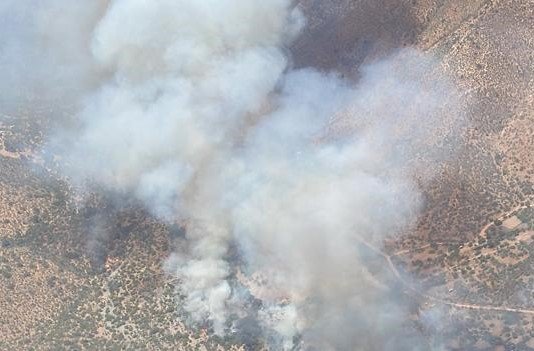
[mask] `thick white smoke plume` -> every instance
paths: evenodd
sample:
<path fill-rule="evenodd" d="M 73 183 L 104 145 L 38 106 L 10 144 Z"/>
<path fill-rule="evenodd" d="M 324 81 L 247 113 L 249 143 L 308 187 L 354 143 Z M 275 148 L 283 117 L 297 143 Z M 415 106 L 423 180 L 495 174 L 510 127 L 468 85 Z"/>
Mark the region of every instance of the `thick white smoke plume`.
<path fill-rule="evenodd" d="M 431 146 L 446 138 L 447 122 L 441 117 L 455 115 L 455 91 L 430 58 L 413 50 L 403 50 L 363 67 L 357 83 L 311 69 L 291 69 L 289 47 L 306 22 L 291 0 L 179 0 L 49 1 L 32 9 L 29 1 L 0 6 L 36 14 L 26 44 L 36 56 L 35 43 L 46 43 L 61 60 L 45 58 L 44 67 L 29 80 L 83 92 L 74 128 L 56 134 L 66 174 L 75 182 L 95 183 L 112 192 L 133 194 L 161 219 L 186 225 L 186 240 L 165 265 L 178 279 L 184 308 L 195 322 L 210 322 L 217 335 L 228 333 L 235 319 L 247 317 L 246 302 L 251 293 L 263 303 L 255 318 L 264 331 L 280 344 L 275 347 L 291 349 L 298 337 L 320 349 L 402 350 L 403 346 L 391 335 L 401 335 L 406 311 L 380 279 L 371 272 L 362 251 L 365 245 L 379 245 L 382 239 L 408 227 L 415 220 L 421 201 L 414 174 L 419 167 L 430 167 L 438 150 Z M 2 59 L 3 66 L 18 65 L 11 55 Z M 256 285 L 251 276 L 265 281 Z M 415 340 L 405 342 L 415 349 Z"/>

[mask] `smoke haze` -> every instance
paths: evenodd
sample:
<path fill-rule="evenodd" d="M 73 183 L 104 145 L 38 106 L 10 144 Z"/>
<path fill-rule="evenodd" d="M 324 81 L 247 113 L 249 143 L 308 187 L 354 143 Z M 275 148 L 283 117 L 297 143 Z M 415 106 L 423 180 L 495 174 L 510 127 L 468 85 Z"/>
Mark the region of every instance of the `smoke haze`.
<path fill-rule="evenodd" d="M 74 183 L 81 186 L 95 184 L 111 193 L 134 196 L 163 221 L 185 225 L 186 235 L 164 265 L 169 273 L 179 278 L 177 290 L 192 323 L 209 323 L 216 334 L 225 335 L 239 328 L 239 321 L 251 317 L 275 349 L 291 349 L 299 343 L 323 350 L 405 350 L 426 349 L 422 336 L 406 329 L 409 312 L 395 288 L 388 286 L 368 247 L 380 246 L 383 239 L 410 229 L 423 202 L 419 186 L 431 180 L 437 162 L 448 155 L 433 145 L 449 141 L 461 115 L 457 91 L 431 56 L 406 48 L 361 67 L 358 82 L 310 68 L 291 68 L 290 44 L 306 26 L 299 8 L 288 0 L 155 0 L 76 1 L 44 0 L 37 5 L 29 1 L 9 1 L 0 5 L 2 28 L 15 35 L 1 38 L 0 71 L 5 78 L 0 86 L 6 100 L 16 104 L 28 92 L 49 98 L 74 101 L 78 107 L 71 126 L 54 132 L 47 151 L 62 156 L 62 171 Z M 250 297 L 262 302 L 257 311 L 249 311 Z"/>

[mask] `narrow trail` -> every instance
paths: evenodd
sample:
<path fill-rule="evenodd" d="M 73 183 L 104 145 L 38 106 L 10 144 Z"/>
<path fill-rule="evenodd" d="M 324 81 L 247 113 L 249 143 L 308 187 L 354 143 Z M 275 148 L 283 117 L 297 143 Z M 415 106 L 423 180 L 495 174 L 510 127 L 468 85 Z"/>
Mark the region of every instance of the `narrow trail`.
<path fill-rule="evenodd" d="M 501 214 L 498 218 L 498 220 L 502 221 L 509 217 L 513 215 L 517 212 L 528 207 L 529 206 L 523 205 L 519 205 L 506 212 Z M 488 223 L 480 230 L 479 235 L 481 236 L 485 236 L 487 231 L 490 227 L 494 225 L 494 221 L 492 221 Z"/>
<path fill-rule="evenodd" d="M 501 312 L 510 312 L 530 315 L 534 315 L 534 310 L 529 309 L 515 308 L 503 306 L 484 305 L 464 303 L 460 303 L 441 299 L 434 296 L 423 293 L 418 290 L 408 282 L 405 279 L 401 274 L 393 262 L 391 257 L 398 255 L 400 252 L 390 255 L 384 252 L 379 248 L 368 242 L 362 239 L 357 239 L 363 244 L 384 258 L 387 262 L 389 270 L 393 273 L 397 280 L 398 280 L 408 289 L 420 297 L 442 304 L 457 308 L 465 309 L 478 310 Z M 528 206 L 521 205 L 523 206 L 518 206 L 500 216 L 499 219 L 505 219 L 520 210 Z M 486 231 L 495 223 L 492 221 L 484 226 L 480 231 L 480 235 L 486 235 Z"/>
<path fill-rule="evenodd" d="M 393 253 L 391 256 L 397 256 L 418 251 L 433 246 L 431 244 L 426 244 L 415 248 L 400 250 Z M 523 209 L 529 207 L 525 205 L 519 205 L 508 211 L 501 214 L 497 219 L 502 221 L 507 218 L 511 216 L 515 213 Z M 481 228 L 479 232 L 479 236 L 485 237 L 488 229 L 494 225 L 494 221 L 491 221 Z M 435 242 L 432 244 L 440 245 L 447 245 L 447 242 Z M 472 257 L 475 258 L 477 257 Z"/>
<path fill-rule="evenodd" d="M 439 246 L 440 245 L 446 245 L 451 244 L 448 242 L 433 242 L 433 244 L 426 244 L 415 248 L 409 249 L 400 250 L 395 252 L 391 254 L 392 257 L 414 252 L 416 252 L 426 248 L 430 247 L 434 244 Z"/>
<path fill-rule="evenodd" d="M 519 205 L 508 211 L 501 214 L 497 219 L 503 222 L 506 218 L 510 217 L 519 211 L 523 209 L 529 207 L 525 205 Z M 493 220 L 484 226 L 480 231 L 478 235 L 482 237 L 487 238 L 487 230 L 495 224 Z M 482 252 L 477 255 L 474 255 L 468 258 L 466 262 L 470 262 L 473 260 L 478 259 L 482 256 Z M 486 244 L 480 245 L 476 247 L 470 248 L 471 252 L 478 247 L 486 247 Z M 449 269 L 454 269 L 461 265 L 460 264 L 452 266 L 449 266 Z M 492 251 L 494 252 L 497 250 L 495 249 Z M 461 264 L 465 264 L 465 262 Z"/>

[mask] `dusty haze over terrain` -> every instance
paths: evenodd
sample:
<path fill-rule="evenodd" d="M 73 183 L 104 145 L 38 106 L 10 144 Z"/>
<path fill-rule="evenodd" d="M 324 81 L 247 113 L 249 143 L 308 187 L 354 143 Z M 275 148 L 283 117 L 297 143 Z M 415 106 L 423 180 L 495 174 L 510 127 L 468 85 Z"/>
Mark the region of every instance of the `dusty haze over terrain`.
<path fill-rule="evenodd" d="M 522 1 L 443 2 L 419 1 L 209 1 L 46 1 L 38 3 L 9 1 L 0 6 L 1 28 L 11 34 L 0 39 L 2 83 L 1 150 L 2 174 L 2 311 L 1 347 L 199 349 L 436 350 L 534 349 L 532 291 L 532 239 L 534 216 L 530 208 L 533 167 L 528 150 L 532 132 L 532 8 Z"/>

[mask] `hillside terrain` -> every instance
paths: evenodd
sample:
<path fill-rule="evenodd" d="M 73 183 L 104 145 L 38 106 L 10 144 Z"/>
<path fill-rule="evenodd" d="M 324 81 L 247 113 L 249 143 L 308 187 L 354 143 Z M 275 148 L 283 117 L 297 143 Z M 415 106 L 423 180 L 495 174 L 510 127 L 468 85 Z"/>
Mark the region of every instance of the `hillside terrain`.
<path fill-rule="evenodd" d="M 416 47 L 435 56 L 469 100 L 466 125 L 459 131 L 462 140 L 453 157 L 446 159 L 424 190 L 425 206 L 415 228 L 382 244 L 362 243 L 374 250 L 391 277 L 386 283 L 397 284 L 407 300 L 414 302 L 413 319 L 426 320 L 429 345 L 443 344 L 446 350 L 534 350 L 534 141 L 534 5 L 526 0 L 379 0 L 375 1 L 343 0 L 300 0 L 301 5 L 308 19 L 306 30 L 291 49 L 295 66 L 338 71 L 354 80 L 358 80 L 358 68 L 401 47 Z M 69 349 L 233 350 L 260 349 L 259 342 L 250 335 L 222 338 L 211 336 L 207 329 L 196 330 L 188 326 L 180 310 L 172 279 L 164 273 L 163 263 L 173 249 L 174 239 L 183 235 L 182 228 L 163 224 L 142 209 L 141 205 L 131 200 L 117 201 L 95 192 L 82 198 L 54 170 L 54 159 L 40 153 L 49 125 L 50 112 L 34 106 L 25 110 L 2 109 L 0 104 L 0 349 L 23 349 L 46 350 Z M 52 114 L 69 112 L 60 108 Z M 440 323 L 429 322 L 439 317 Z"/>

